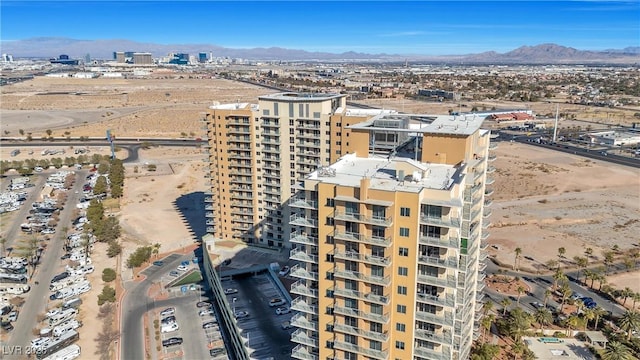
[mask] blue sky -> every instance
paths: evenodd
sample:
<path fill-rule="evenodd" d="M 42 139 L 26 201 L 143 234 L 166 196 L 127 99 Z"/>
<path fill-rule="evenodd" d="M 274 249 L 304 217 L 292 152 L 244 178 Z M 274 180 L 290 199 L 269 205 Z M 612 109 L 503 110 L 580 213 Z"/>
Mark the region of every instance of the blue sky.
<path fill-rule="evenodd" d="M 506 52 L 521 46 L 553 43 L 585 50 L 598 50 L 640 45 L 640 1 L 472 1 L 356 1 L 352 2 L 330 1 L 234 1 L 83 1 L 61 0 L 43 2 L 2 0 L 0 4 L 1 40 L 19 40 L 34 37 L 64 37 L 87 40 L 104 39 L 122 39 L 163 44 L 208 44 L 234 48 L 277 47 L 337 53 L 348 51 L 372 53 L 436 55 L 474 53 L 491 50 Z"/>

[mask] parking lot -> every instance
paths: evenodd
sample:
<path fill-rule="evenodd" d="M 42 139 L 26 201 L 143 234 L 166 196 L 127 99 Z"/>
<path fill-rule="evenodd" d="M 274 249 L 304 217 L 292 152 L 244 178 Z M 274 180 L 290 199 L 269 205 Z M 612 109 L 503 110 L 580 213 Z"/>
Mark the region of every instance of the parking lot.
<path fill-rule="evenodd" d="M 282 324 L 289 321 L 293 314 L 290 312 L 280 315 L 275 314 L 278 307 L 287 307 L 291 305 L 285 300 L 285 304 L 277 306 L 270 306 L 269 302 L 276 298 L 285 299 L 271 277 L 266 272 L 255 276 L 222 281 L 223 289 L 238 289 L 237 293 L 227 295 L 227 299 L 234 313 L 248 312 L 248 316 L 237 318 L 237 325 L 243 338 L 246 339 L 247 348 L 249 348 L 251 357 L 257 359 L 266 359 L 270 358 L 279 359 L 289 358 L 292 348 L 290 340 L 290 335 L 293 329 L 283 329 Z"/>

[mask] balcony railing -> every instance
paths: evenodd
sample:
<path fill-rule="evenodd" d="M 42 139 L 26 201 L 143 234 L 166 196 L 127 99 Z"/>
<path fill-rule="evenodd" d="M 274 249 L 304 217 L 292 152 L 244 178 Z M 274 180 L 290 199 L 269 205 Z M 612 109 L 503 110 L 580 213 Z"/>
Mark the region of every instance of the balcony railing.
<path fill-rule="evenodd" d="M 304 251 L 299 249 L 292 249 L 290 252 L 290 259 L 294 260 L 307 262 L 314 263 L 318 263 L 318 258 L 316 255 L 312 255 L 308 254 Z"/>
<path fill-rule="evenodd" d="M 313 354 L 308 351 L 305 345 L 298 345 L 292 350 L 291 357 L 293 358 L 301 360 L 319 360 L 319 356 L 317 354 Z"/>
<path fill-rule="evenodd" d="M 317 209 L 317 201 L 311 200 L 309 200 L 302 196 L 297 195 L 293 197 L 292 197 L 289 202 L 290 206 L 295 207 L 304 208 Z"/>
<path fill-rule="evenodd" d="M 309 288 L 305 285 L 303 280 L 299 280 L 297 281 L 291 285 L 291 290 L 290 288 L 291 293 L 299 295 L 307 296 L 317 298 L 318 296 L 318 291 L 315 289 L 311 289 Z"/>
<path fill-rule="evenodd" d="M 420 222 L 424 224 L 431 225 L 448 227 L 459 228 L 460 226 L 460 222 L 459 218 L 451 217 L 439 217 L 429 216 L 421 212 Z"/>
<path fill-rule="evenodd" d="M 299 297 L 294 299 L 291 303 L 291 309 L 295 311 L 306 312 L 304 313 L 314 314 L 318 314 L 318 307 L 316 306 L 309 305 L 305 302 L 303 298 Z"/>
<path fill-rule="evenodd" d="M 446 326 L 454 326 L 454 320 L 453 313 L 449 311 L 443 311 L 439 313 L 433 313 L 421 311 L 416 311 L 416 319 L 434 324 L 438 324 Z"/>
<path fill-rule="evenodd" d="M 453 294 L 439 295 L 435 296 L 421 293 L 417 293 L 417 299 L 418 301 L 427 303 L 444 307 L 455 307 L 455 298 Z"/>
<path fill-rule="evenodd" d="M 422 244 L 440 246 L 438 247 L 443 247 L 455 249 L 459 249 L 459 239 L 453 236 L 449 237 L 444 236 L 442 237 L 430 236 L 422 234 L 419 238 L 419 242 Z"/>
<path fill-rule="evenodd" d="M 447 344 L 452 344 L 452 339 L 453 339 L 451 331 L 442 332 L 438 333 L 438 332 L 416 329 L 415 333 L 415 337 L 419 339 L 435 342 Z"/>
<path fill-rule="evenodd" d="M 349 221 L 365 223 L 376 225 L 386 226 L 390 226 L 392 223 L 392 217 L 376 216 L 378 215 L 368 216 L 357 213 L 351 213 L 340 210 L 336 210 L 332 216 L 337 220 Z"/>
<path fill-rule="evenodd" d="M 318 329 L 317 322 L 308 320 L 305 313 L 297 313 L 291 318 L 290 323 L 293 326 L 300 328 L 309 329 L 307 330 L 317 331 Z"/>
<path fill-rule="evenodd" d="M 450 257 L 444 258 L 428 256 L 419 256 L 418 259 L 419 262 L 429 264 L 456 269 L 458 268 L 458 262 L 456 257 Z"/>
<path fill-rule="evenodd" d="M 359 291 L 344 288 L 340 287 L 334 287 L 334 294 L 340 296 L 352 298 L 356 298 L 363 301 L 372 302 L 384 305 L 388 305 L 390 301 L 389 297 L 377 295 L 372 293 L 363 293 Z"/>
<path fill-rule="evenodd" d="M 340 332 L 357 336 L 362 336 L 367 338 L 376 340 L 384 342 L 388 340 L 388 333 L 382 333 L 370 331 L 340 323 L 333 323 L 334 330 Z"/>
<path fill-rule="evenodd" d="M 390 284 L 391 280 L 390 276 L 383 277 L 363 274 L 359 272 L 334 268 L 334 275 L 337 277 L 349 279 L 362 281 L 379 285 L 387 286 Z"/>
<path fill-rule="evenodd" d="M 363 311 L 356 309 L 349 308 L 341 306 L 334 306 L 334 312 L 342 315 L 351 316 L 357 317 L 372 321 L 384 323 L 388 323 L 389 319 L 388 313 L 383 314 L 375 314 L 368 311 Z"/>
<path fill-rule="evenodd" d="M 446 287 L 456 287 L 456 281 L 455 276 L 451 275 L 444 277 L 439 277 L 431 276 L 424 274 L 418 274 L 417 278 L 418 282 L 430 285 L 438 285 Z"/>
<path fill-rule="evenodd" d="M 334 257 L 338 259 L 349 260 L 354 260 L 368 263 L 376 265 L 386 266 L 390 265 L 391 261 L 390 262 L 390 257 L 382 257 L 371 255 L 358 253 L 354 252 L 350 252 L 334 251 Z"/>
<path fill-rule="evenodd" d="M 354 241 L 372 245 L 387 247 L 391 245 L 391 237 L 381 237 L 350 232 L 340 231 L 335 231 L 333 235 L 335 239 L 349 241 Z"/>
<path fill-rule="evenodd" d="M 296 231 L 290 234 L 290 242 L 295 243 L 307 245 L 313 245 L 317 246 L 318 244 L 318 238 L 313 236 L 309 236 L 309 235 L 299 232 Z"/>
<path fill-rule="evenodd" d="M 305 269 L 298 264 L 292 267 L 290 272 L 291 276 L 303 279 L 311 280 L 316 281 L 318 280 L 318 273 L 316 272 L 310 272 Z"/>
<path fill-rule="evenodd" d="M 451 360 L 451 355 L 450 350 L 443 347 L 443 350 L 432 349 L 424 347 L 414 347 L 414 355 L 427 359 L 432 360 Z"/>
<path fill-rule="evenodd" d="M 292 214 L 290 217 L 290 225 L 304 226 L 309 227 L 317 227 L 317 220 L 313 219 L 310 219 L 300 215 L 296 214 Z"/>
<path fill-rule="evenodd" d="M 381 350 L 376 350 L 355 345 L 347 342 L 334 340 L 334 348 L 341 350 L 358 353 L 374 359 L 381 360 L 388 360 L 388 352 Z"/>

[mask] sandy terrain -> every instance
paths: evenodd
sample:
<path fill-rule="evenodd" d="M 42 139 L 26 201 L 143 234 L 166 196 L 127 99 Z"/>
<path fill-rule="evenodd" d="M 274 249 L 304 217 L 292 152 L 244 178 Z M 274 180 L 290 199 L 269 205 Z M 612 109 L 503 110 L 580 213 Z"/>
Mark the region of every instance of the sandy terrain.
<path fill-rule="evenodd" d="M 623 289 L 627 287 L 631 288 L 635 293 L 640 293 L 640 274 L 637 272 L 631 272 L 627 273 L 622 273 L 614 275 L 607 277 L 607 283 L 611 286 L 617 289 Z"/>
<path fill-rule="evenodd" d="M 515 247 L 520 247 L 523 251 L 522 255 L 534 257 L 535 263 L 522 258 L 521 268 L 531 268 L 550 259 L 557 259 L 557 248 L 566 247 L 565 257 L 570 259 L 577 255 L 583 256 L 584 247 L 592 247 L 596 256 L 601 256 L 601 250 L 608 250 L 616 243 L 622 250 L 630 248 L 638 241 L 640 210 L 640 170 L 599 161 L 592 161 L 576 156 L 516 143 L 501 142 L 496 152 L 497 160 L 491 164 L 496 167 L 496 172 L 490 176 L 495 177 L 493 200 L 489 243 L 498 246 L 499 250 L 490 247 L 490 252 L 502 262 L 513 263 Z"/>
<path fill-rule="evenodd" d="M 63 158 L 72 157 L 76 158 L 80 155 L 74 154 L 74 147 L 64 146 L 44 146 L 40 147 L 32 146 L 19 146 L 10 148 L 4 147 L 0 147 L 0 160 L 21 160 L 32 159 L 39 160 L 46 159 L 50 160 L 53 158 Z M 89 146 L 83 148 L 90 150 L 84 154 L 90 158 L 95 154 L 106 155 L 111 155 L 111 151 L 109 147 Z M 42 155 L 42 151 L 46 149 L 53 150 L 63 149 L 65 152 L 64 154 L 50 155 Z M 116 149 L 116 158 L 123 159 L 128 156 L 128 152 L 123 149 Z M 21 150 L 19 154 L 13 157 L 9 154 L 15 149 Z"/>

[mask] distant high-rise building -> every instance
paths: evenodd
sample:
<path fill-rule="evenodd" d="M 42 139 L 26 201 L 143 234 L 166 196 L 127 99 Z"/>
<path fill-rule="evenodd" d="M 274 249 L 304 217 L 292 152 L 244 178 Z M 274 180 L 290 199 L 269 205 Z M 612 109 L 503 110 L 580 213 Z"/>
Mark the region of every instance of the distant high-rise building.
<path fill-rule="evenodd" d="M 134 53 L 133 56 L 133 63 L 137 65 L 144 65 L 153 64 L 153 60 L 152 55 L 151 53 Z"/>
<path fill-rule="evenodd" d="M 13 56 L 9 54 L 2 54 L 2 61 L 5 62 L 13 62 Z"/>
<path fill-rule="evenodd" d="M 87 53 L 84 58 L 85 65 L 86 64 L 91 64 L 91 58 L 90 54 Z"/>
<path fill-rule="evenodd" d="M 198 54 L 198 62 L 201 63 L 206 63 L 208 59 L 207 58 L 207 53 L 204 53 L 202 52 Z"/>
<path fill-rule="evenodd" d="M 174 54 L 170 54 L 169 64 L 187 65 L 189 62 L 189 54 L 187 53 L 172 53 Z"/>
<path fill-rule="evenodd" d="M 114 60 L 118 63 L 125 63 L 125 53 L 120 51 L 121 52 L 114 52 Z"/>

